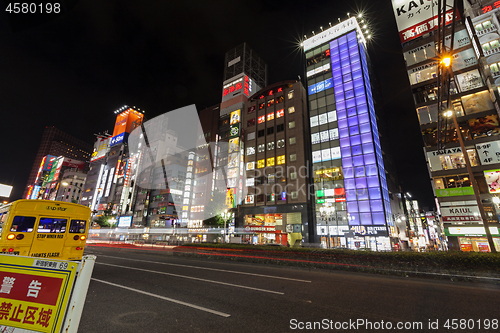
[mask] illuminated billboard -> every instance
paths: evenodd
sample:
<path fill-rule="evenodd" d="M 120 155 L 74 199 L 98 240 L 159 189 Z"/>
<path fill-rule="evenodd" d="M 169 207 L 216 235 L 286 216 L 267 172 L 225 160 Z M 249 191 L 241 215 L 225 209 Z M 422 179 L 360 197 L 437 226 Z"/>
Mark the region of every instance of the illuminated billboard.
<path fill-rule="evenodd" d="M 132 222 L 132 216 L 120 216 L 119 218 L 118 227 L 130 227 L 130 226 Z"/>
<path fill-rule="evenodd" d="M 12 189 L 12 186 L 1 184 L 0 185 L 0 197 L 9 197 L 11 193 Z"/>
<path fill-rule="evenodd" d="M 120 134 L 125 133 L 129 134 L 137 127 L 141 125 L 143 120 L 143 114 L 136 111 L 130 108 L 125 111 L 121 113 L 117 116 L 113 133 L 113 137 L 117 137 Z"/>
<path fill-rule="evenodd" d="M 108 150 L 111 138 L 112 137 L 109 137 L 99 136 L 94 144 L 94 149 L 90 159 L 91 162 L 95 161 L 105 156 Z"/>

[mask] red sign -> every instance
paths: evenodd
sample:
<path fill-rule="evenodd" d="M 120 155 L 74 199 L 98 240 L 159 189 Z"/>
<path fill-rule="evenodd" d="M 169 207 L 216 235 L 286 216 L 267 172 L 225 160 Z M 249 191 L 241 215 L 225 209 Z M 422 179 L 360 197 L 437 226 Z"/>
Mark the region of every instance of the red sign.
<path fill-rule="evenodd" d="M 483 14 L 491 11 L 500 7 L 500 1 L 495 1 L 494 3 L 490 5 L 484 6 L 481 10 Z"/>
<path fill-rule="evenodd" d="M 2 285 L 1 293 L 0 294 L 2 298 L 8 299 L 55 306 L 59 297 L 59 294 L 63 280 L 62 278 L 57 278 L 45 276 L 33 275 L 10 272 L 0 272 L 0 281 Z"/>
<path fill-rule="evenodd" d="M 249 225 L 245 225 L 245 231 L 250 232 L 265 232 L 263 233 L 275 232 L 276 230 L 275 226 L 261 226 Z"/>
<path fill-rule="evenodd" d="M 434 17 L 426 21 L 420 22 L 401 31 L 400 32 L 400 40 L 404 43 L 421 36 L 434 30 L 438 28 L 438 19 L 436 14 Z M 452 23 L 453 19 L 453 10 L 446 11 L 445 20 L 446 24 Z M 456 19 L 459 19 L 459 15 L 457 12 Z"/>

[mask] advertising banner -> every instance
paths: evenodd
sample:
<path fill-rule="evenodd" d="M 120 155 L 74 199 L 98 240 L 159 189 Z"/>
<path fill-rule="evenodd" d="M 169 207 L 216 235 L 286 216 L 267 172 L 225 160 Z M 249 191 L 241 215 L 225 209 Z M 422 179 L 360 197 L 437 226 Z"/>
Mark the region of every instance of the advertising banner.
<path fill-rule="evenodd" d="M 489 193 L 500 193 L 500 169 L 496 169 L 492 170 L 485 170 L 484 173 L 485 179 L 489 189 Z"/>
<path fill-rule="evenodd" d="M 430 32 L 438 28 L 438 20 L 437 16 L 438 10 L 437 2 L 427 0 L 423 1 L 409 0 L 392 0 L 393 9 L 397 24 L 401 42 L 404 43 Z M 448 24 L 453 21 L 453 14 L 451 9 L 453 6 L 453 0 L 443 0 L 446 1 L 446 8 L 445 23 Z"/>
<path fill-rule="evenodd" d="M 0 266 L 0 325 L 41 332 L 59 332 L 63 323 L 64 316 L 75 278 L 78 263 L 70 261 L 52 260 L 41 260 L 35 258 L 1 255 Z"/>
<path fill-rule="evenodd" d="M 443 222 L 482 222 L 482 220 L 478 206 L 454 206 L 450 207 L 441 207 L 441 211 L 442 217 Z"/>
<path fill-rule="evenodd" d="M 136 128 L 142 124 L 143 114 L 136 111 L 130 108 L 128 110 L 121 113 L 117 116 L 113 133 L 113 138 L 120 134 L 125 133 L 130 133 Z"/>
<path fill-rule="evenodd" d="M 472 187 L 460 187 L 458 188 L 437 189 L 436 190 L 436 196 L 439 197 L 464 196 L 462 195 L 474 195 L 474 192 Z"/>

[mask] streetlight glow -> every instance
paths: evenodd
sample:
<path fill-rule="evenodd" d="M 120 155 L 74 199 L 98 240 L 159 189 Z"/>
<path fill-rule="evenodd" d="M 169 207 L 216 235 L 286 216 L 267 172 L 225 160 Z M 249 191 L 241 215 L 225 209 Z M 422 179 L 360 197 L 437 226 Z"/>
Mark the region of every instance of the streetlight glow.
<path fill-rule="evenodd" d="M 442 59 L 441 63 L 446 67 L 449 67 L 451 64 L 451 57 L 447 56 L 443 58 Z"/>

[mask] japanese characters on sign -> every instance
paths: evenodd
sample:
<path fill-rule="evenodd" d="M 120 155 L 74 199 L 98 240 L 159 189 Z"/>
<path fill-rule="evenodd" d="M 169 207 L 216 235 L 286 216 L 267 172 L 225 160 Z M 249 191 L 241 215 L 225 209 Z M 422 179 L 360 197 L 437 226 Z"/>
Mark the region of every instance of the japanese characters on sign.
<path fill-rule="evenodd" d="M 0 266 L 0 325 L 42 332 L 56 332 L 60 330 L 74 280 L 77 267 L 76 263 L 64 261 L 49 261 L 31 258 L 19 257 L 5 257 Z"/>

